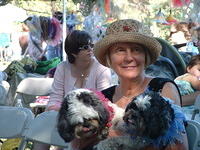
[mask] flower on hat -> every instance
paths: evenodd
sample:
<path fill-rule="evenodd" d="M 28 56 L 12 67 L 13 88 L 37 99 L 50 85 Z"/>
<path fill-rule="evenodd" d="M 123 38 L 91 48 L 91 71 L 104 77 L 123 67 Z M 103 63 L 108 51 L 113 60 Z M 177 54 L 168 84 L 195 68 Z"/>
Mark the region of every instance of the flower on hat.
<path fill-rule="evenodd" d="M 131 29 L 131 27 L 129 26 L 123 26 L 123 31 L 125 31 L 129 32 Z"/>

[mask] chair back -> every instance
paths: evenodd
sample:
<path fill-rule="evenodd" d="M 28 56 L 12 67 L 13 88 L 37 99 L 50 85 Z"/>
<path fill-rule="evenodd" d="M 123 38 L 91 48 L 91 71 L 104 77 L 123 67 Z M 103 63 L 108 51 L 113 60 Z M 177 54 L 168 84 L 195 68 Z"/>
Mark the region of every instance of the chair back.
<path fill-rule="evenodd" d="M 195 120 L 196 115 L 200 113 L 200 95 L 198 95 L 195 100 L 194 104 L 194 108 L 192 114 L 191 120 Z M 200 120 L 200 116 L 198 116 L 196 120 Z"/>
<path fill-rule="evenodd" d="M 44 112 L 36 116 L 36 117 L 32 122 L 24 136 L 28 141 L 39 142 L 52 145 L 63 147 L 68 147 L 68 143 L 65 142 L 60 136 L 57 130 L 57 116 L 58 112 L 54 111 L 47 111 L 49 112 Z"/>
<path fill-rule="evenodd" d="M 188 139 L 189 149 L 190 150 L 200 150 L 200 123 L 194 120 L 188 120 L 187 122 L 186 131 Z"/>
<path fill-rule="evenodd" d="M 168 58 L 163 56 L 159 56 L 155 63 L 152 64 L 146 68 L 145 72 L 146 74 L 154 77 L 158 77 L 169 78 L 169 79 L 174 80 L 178 75 L 178 73 L 176 68 L 173 62 Z"/>
<path fill-rule="evenodd" d="M 3 80 L 4 81 L 0 81 L 0 106 L 4 106 L 8 105 L 7 99 L 8 93 L 10 86 L 8 82 Z"/>
<path fill-rule="evenodd" d="M 0 138 L 14 138 L 23 137 L 23 134 L 30 124 L 31 122 L 34 118 L 34 114 L 28 108 L 18 107 L 4 106 L 0 106 Z"/>
<path fill-rule="evenodd" d="M 17 87 L 15 98 L 15 100 L 13 106 L 16 102 L 16 98 L 20 98 L 19 97 L 22 99 L 23 105 L 29 107 L 28 104 L 34 101 L 35 100 L 35 96 L 45 96 L 49 95 L 51 91 L 51 87 L 53 82 L 53 78 L 39 78 L 29 77 L 22 80 Z"/>
<path fill-rule="evenodd" d="M 175 65 L 177 69 L 178 73 L 179 76 L 185 73 L 186 67 L 186 65 L 184 59 L 182 57 L 179 53 L 177 49 L 168 42 L 165 40 L 160 38 L 156 38 L 162 46 L 162 48 L 161 55 L 170 59 Z"/>
<path fill-rule="evenodd" d="M 33 95 L 44 96 L 49 94 L 51 90 L 51 86 L 53 82 L 53 78 L 35 78 L 29 77 L 24 79 L 19 83 L 19 84 L 16 91 L 17 93 L 21 93 L 29 95 Z"/>

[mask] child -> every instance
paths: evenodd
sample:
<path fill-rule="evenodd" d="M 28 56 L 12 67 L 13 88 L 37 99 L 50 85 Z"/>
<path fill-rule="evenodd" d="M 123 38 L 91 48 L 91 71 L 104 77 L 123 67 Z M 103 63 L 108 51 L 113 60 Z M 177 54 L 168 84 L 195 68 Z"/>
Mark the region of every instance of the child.
<path fill-rule="evenodd" d="M 182 107 L 182 111 L 185 113 L 187 118 L 190 119 L 194 109 L 194 105 L 193 105 L 197 95 L 199 92 L 197 91 L 200 91 L 200 54 L 190 57 L 192 58 L 191 59 L 188 64 L 186 68 L 187 72 L 184 74 L 180 76 L 175 79 L 175 83 L 178 85 L 180 92 L 182 96 L 183 103 L 184 104 L 182 105 L 187 107 Z"/>
<path fill-rule="evenodd" d="M 200 54 L 196 55 L 195 55 L 191 57 L 191 59 L 188 64 L 186 68 L 186 73 L 176 78 L 175 81 L 179 88 L 180 92 L 182 96 L 191 94 L 198 90 L 200 90 Z"/>

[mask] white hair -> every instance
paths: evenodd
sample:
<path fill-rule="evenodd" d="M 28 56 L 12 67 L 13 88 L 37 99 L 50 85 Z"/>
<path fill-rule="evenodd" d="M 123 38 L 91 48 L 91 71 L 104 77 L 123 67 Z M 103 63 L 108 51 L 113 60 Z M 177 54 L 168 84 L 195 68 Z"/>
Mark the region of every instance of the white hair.
<path fill-rule="evenodd" d="M 137 107 L 143 110 L 148 109 L 146 108 L 150 107 L 151 104 L 149 100 L 152 98 L 151 96 L 147 95 L 140 95 L 136 97 L 135 103 Z"/>
<path fill-rule="evenodd" d="M 68 108 L 69 106 L 69 113 L 65 115 L 73 116 L 72 115 L 74 116 L 70 118 L 70 123 L 72 124 L 83 123 L 84 121 L 84 119 L 97 118 L 99 118 L 98 112 L 91 106 L 86 106 L 83 102 L 79 100 L 77 96 L 78 96 L 83 93 L 86 93 L 91 94 L 92 92 L 92 91 L 85 89 L 78 89 L 74 90 L 68 93 L 67 96 L 69 97 L 68 101 L 69 105 Z"/>

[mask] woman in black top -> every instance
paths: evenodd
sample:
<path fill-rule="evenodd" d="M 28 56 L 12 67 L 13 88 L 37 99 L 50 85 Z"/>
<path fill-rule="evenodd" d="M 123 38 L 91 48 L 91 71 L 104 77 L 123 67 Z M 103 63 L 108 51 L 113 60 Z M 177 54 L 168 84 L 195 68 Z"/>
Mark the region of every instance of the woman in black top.
<path fill-rule="evenodd" d="M 175 83 L 169 79 L 159 78 L 154 78 L 145 75 L 145 68 L 156 61 L 156 60 L 160 54 L 162 48 L 158 41 L 154 38 L 152 36 L 150 29 L 146 27 L 141 23 L 135 20 L 129 19 L 124 20 L 120 20 L 113 23 L 107 28 L 106 34 L 104 38 L 95 44 L 94 51 L 96 57 L 99 62 L 105 66 L 112 68 L 118 76 L 119 80 L 119 85 L 106 89 L 102 91 L 104 95 L 108 98 L 114 103 L 123 108 L 126 108 L 127 104 L 135 97 L 142 93 L 148 89 L 160 92 L 162 96 L 169 98 L 174 101 L 174 104 L 181 105 L 181 98 L 177 87 Z M 188 149 L 187 140 L 186 134 L 183 134 L 184 139 L 183 143 L 176 143 L 172 149 L 180 149 L 184 150 Z M 120 134 L 116 131 L 112 130 L 110 132 L 110 136 L 116 136 Z"/>

